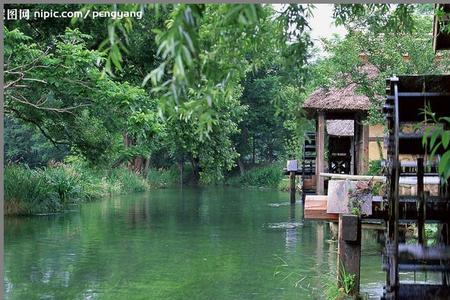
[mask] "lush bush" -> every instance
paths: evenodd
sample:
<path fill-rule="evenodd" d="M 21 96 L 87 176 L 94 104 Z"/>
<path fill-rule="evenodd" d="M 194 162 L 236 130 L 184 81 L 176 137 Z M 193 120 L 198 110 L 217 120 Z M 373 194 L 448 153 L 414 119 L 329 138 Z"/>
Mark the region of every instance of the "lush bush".
<path fill-rule="evenodd" d="M 242 176 L 237 176 L 229 178 L 226 182 L 227 185 L 242 186 L 265 187 L 278 188 L 279 185 L 283 178 L 282 168 L 280 164 L 274 164 L 268 166 L 260 167 L 249 170 Z"/>
<path fill-rule="evenodd" d="M 76 199 L 83 198 L 82 189 L 76 179 L 66 173 L 60 168 L 58 169 L 48 168 L 32 170 L 27 167 L 16 165 L 10 165 L 5 168 L 5 199 L 5 214 L 16 215 L 27 215 L 31 214 L 55 212 L 63 210 L 65 206 Z"/>
<path fill-rule="evenodd" d="M 48 167 L 36 169 L 31 169 L 22 165 L 9 165 L 5 167 L 5 214 L 10 215 L 29 215 L 33 214 L 59 212 L 64 210 L 69 204 L 78 204 L 82 202 L 114 194 L 128 193 L 145 191 L 149 189 L 149 185 L 145 179 L 138 175 L 124 168 L 118 168 L 111 171 L 92 169 L 80 163 L 72 164 L 54 164 Z"/>
<path fill-rule="evenodd" d="M 4 180 L 5 188 L 5 200 L 4 204 L 5 214 L 16 215 L 24 215 L 42 212 L 52 212 L 60 210 L 62 206 L 56 191 L 49 188 L 45 178 L 42 174 L 42 170 L 32 170 L 26 167 L 13 165 L 5 167 L 5 182 Z"/>

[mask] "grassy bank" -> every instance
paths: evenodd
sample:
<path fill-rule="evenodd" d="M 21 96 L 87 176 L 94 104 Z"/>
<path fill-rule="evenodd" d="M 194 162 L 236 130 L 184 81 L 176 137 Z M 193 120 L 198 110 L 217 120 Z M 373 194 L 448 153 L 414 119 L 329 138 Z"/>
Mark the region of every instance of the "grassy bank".
<path fill-rule="evenodd" d="M 141 177 L 123 168 L 119 168 L 107 171 L 105 170 L 96 170 L 80 165 L 57 164 L 52 166 L 38 169 L 31 169 L 22 165 L 6 165 L 4 172 L 4 187 L 5 191 L 4 198 L 4 207 L 6 215 L 29 215 L 43 213 L 61 212 L 70 205 L 75 205 L 84 202 L 114 194 L 120 194 L 144 191 L 150 188 L 147 181 Z"/>
<path fill-rule="evenodd" d="M 66 164 L 59 163 L 43 168 L 32 169 L 22 165 L 12 164 L 5 166 L 4 175 L 5 194 L 4 209 L 6 215 L 29 215 L 62 212 L 70 206 L 109 196 L 145 191 L 151 188 L 161 188 L 176 186 L 180 183 L 180 173 L 176 166 L 171 168 L 158 170 L 150 169 L 145 179 L 125 168 L 116 168 L 111 170 L 91 168 L 82 163 L 75 162 Z M 225 182 L 226 185 L 248 187 L 256 187 L 277 188 L 287 191 L 288 181 L 284 180 L 281 165 L 273 163 L 273 165 L 255 168 L 247 171 L 244 176 L 236 176 L 228 178 Z M 192 180 L 192 170 L 187 166 L 183 173 L 183 184 L 189 184 Z"/>

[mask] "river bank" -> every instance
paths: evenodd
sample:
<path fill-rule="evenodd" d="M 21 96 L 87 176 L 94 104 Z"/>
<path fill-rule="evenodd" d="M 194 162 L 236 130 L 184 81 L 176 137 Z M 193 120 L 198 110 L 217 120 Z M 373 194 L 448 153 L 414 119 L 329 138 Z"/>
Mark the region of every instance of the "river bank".
<path fill-rule="evenodd" d="M 45 167 L 32 169 L 24 165 L 12 164 L 6 165 L 4 171 L 5 183 L 5 215 L 17 215 L 21 216 L 61 212 L 71 205 L 76 205 L 105 197 L 171 187 L 179 185 L 181 180 L 186 186 L 190 184 L 190 173 L 187 169 L 181 178 L 177 168 L 163 169 L 156 170 L 151 168 L 145 176 L 136 174 L 123 167 L 111 169 L 89 167 L 85 164 L 79 162 L 75 163 L 53 163 Z M 246 187 L 269 188 L 288 191 L 288 181 L 283 178 L 280 163 L 271 165 L 252 168 L 243 175 L 228 176 L 222 181 L 215 184 L 237 187 Z"/>
<path fill-rule="evenodd" d="M 23 165 L 6 165 L 4 171 L 4 203 L 5 215 L 17 215 L 21 216 L 61 212 L 71 205 L 75 205 L 113 195 L 125 194 L 145 191 L 151 189 L 148 181 L 124 168 L 119 168 L 108 170 L 90 168 L 81 164 L 68 164 L 56 163 L 46 167 L 31 169 Z"/>

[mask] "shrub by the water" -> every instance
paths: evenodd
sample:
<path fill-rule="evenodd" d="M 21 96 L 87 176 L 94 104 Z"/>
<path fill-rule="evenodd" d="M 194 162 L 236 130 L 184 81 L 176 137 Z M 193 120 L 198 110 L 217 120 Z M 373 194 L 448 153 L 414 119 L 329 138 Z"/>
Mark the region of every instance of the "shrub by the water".
<path fill-rule="evenodd" d="M 239 176 L 230 178 L 225 182 L 229 185 L 242 186 L 265 187 L 277 188 L 282 180 L 283 178 L 282 169 L 281 165 L 277 164 L 266 166 L 252 169 L 247 171 L 243 176 Z"/>
<path fill-rule="evenodd" d="M 114 194 L 137 192 L 148 190 L 149 186 L 146 180 L 140 176 L 124 168 L 118 168 L 111 171 L 91 169 L 81 164 L 53 164 L 48 167 L 36 169 L 31 169 L 22 165 L 6 165 L 4 175 L 5 192 L 4 196 L 5 202 L 4 208 L 7 215 L 28 215 L 44 213 L 51 213 L 63 211 L 69 204 L 78 204 L 82 202 Z"/>
<path fill-rule="evenodd" d="M 62 209 L 62 205 L 59 200 L 57 192 L 49 187 L 48 183 L 42 173 L 42 170 L 32 170 L 26 167 L 13 165 L 5 167 L 5 179 L 4 183 L 5 185 L 4 204 L 5 214 L 14 215 L 25 215 L 42 212 L 54 212 Z"/>

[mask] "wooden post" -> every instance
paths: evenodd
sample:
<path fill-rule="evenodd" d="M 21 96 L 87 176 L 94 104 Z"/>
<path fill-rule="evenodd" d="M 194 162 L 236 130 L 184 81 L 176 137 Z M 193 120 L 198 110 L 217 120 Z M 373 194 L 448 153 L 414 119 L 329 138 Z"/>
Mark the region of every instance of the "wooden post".
<path fill-rule="evenodd" d="M 417 197 L 418 219 L 418 224 L 417 222 L 418 230 L 418 242 L 422 245 L 426 245 L 425 238 L 425 214 L 424 191 L 424 161 L 421 157 L 417 159 Z"/>
<path fill-rule="evenodd" d="M 362 126 L 361 131 L 361 147 L 360 152 L 361 150 L 360 161 L 361 165 L 360 170 L 360 174 L 367 174 L 368 170 L 369 154 L 369 126 L 367 125 L 360 125 Z"/>
<path fill-rule="evenodd" d="M 290 174 L 290 202 L 291 204 L 295 204 L 295 199 L 296 187 L 295 185 L 296 173 L 295 171 L 291 171 Z"/>
<path fill-rule="evenodd" d="M 368 162 L 369 158 L 368 156 L 369 134 L 369 127 L 362 124 L 362 117 L 359 115 L 355 117 L 354 126 L 354 156 L 355 173 L 358 175 L 363 175 L 367 173 L 368 169 Z"/>
<path fill-rule="evenodd" d="M 351 137 L 351 143 L 350 154 L 351 158 L 350 171 L 350 175 L 355 175 L 355 138 L 353 137 Z"/>
<path fill-rule="evenodd" d="M 324 113 L 319 112 L 317 117 L 316 134 L 316 181 L 317 179 L 316 185 L 317 195 L 324 195 L 324 178 L 319 176 L 319 174 L 325 171 L 324 168 L 325 164 L 324 160 L 325 152 L 325 128 L 326 126 Z"/>
<path fill-rule="evenodd" d="M 359 216 L 348 214 L 341 214 L 339 218 L 338 254 L 338 283 L 339 287 L 343 287 L 343 276 L 344 272 L 352 276 L 354 275 L 354 284 L 351 291 L 352 296 L 359 294 L 360 278 L 361 245 L 361 224 Z"/>
<path fill-rule="evenodd" d="M 359 145 L 360 129 L 358 120 L 355 115 L 354 124 L 354 128 L 353 147 L 353 153 L 352 151 L 353 159 L 353 168 L 354 166 L 353 174 L 358 175 L 360 175 L 359 170 Z"/>

